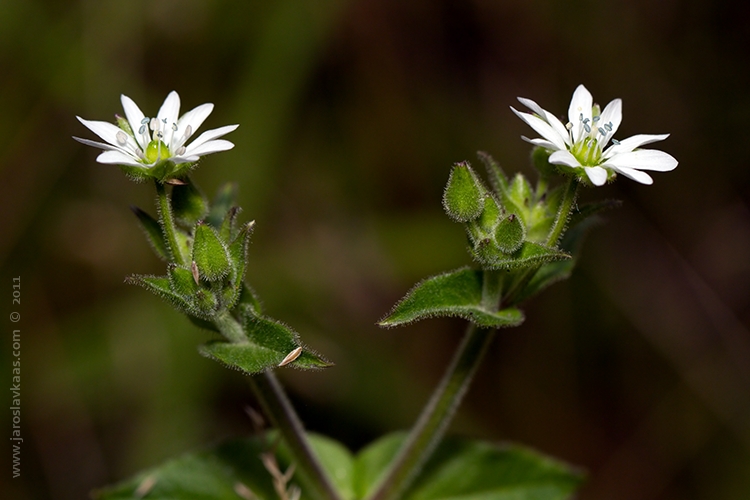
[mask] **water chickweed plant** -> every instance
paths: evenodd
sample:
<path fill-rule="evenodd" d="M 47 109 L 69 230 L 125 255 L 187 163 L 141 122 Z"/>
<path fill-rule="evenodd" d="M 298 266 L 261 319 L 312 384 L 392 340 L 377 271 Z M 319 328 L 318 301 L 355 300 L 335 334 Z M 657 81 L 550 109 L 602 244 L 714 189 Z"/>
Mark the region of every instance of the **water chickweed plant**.
<path fill-rule="evenodd" d="M 293 368 L 312 370 L 333 366 L 330 361 L 304 344 L 295 330 L 265 314 L 254 289 L 245 282 L 247 250 L 255 222 L 241 222 L 233 185 L 224 186 L 210 202 L 188 176 L 204 155 L 231 149 L 234 145 L 221 137 L 238 128 L 236 124 L 209 130 L 190 141 L 214 107 L 205 103 L 179 117 L 179 94 L 171 91 L 155 116 L 147 117 L 129 97 L 121 96 L 125 117 L 116 116 L 114 123 L 77 119 L 105 142 L 76 138 L 81 142 L 104 150 L 96 161 L 117 165 L 132 180 L 153 182 L 157 196 L 156 216 L 136 207 L 134 213 L 156 255 L 166 263 L 163 276 L 133 275 L 126 280 L 161 297 L 213 337 L 198 348 L 201 354 L 246 375 L 271 429 L 178 457 L 123 482 L 94 492 L 96 499 L 109 500 L 130 498 L 231 500 L 242 499 L 390 500 L 403 499 L 437 500 L 455 498 L 563 500 L 573 495 L 583 479 L 580 470 L 519 445 L 503 445 L 443 437 L 498 329 L 517 326 L 525 320 L 521 305 L 550 285 L 571 276 L 583 238 L 595 215 L 618 204 L 612 201 L 576 204 L 579 188 L 613 181 L 619 174 L 647 185 L 653 180 L 644 170 L 667 171 L 676 168 L 678 162 L 665 152 L 640 147 L 668 136 L 640 134 L 619 141 L 614 138 L 622 118 L 622 101 L 615 98 L 602 111 L 582 84 L 573 93 L 566 124 L 530 99 L 518 98 L 532 113 L 511 110 L 542 137 L 526 140 L 534 146 L 531 157 L 538 174 L 535 185 L 521 174 L 509 177 L 487 153 L 479 153 L 487 183 L 467 161 L 453 165 L 441 202 L 449 218 L 465 227 L 472 265 L 432 276 L 415 285 L 378 324 L 388 329 L 439 316 L 460 317 L 468 322 L 464 337 L 429 401 L 409 432 L 385 435 L 355 455 L 333 439 L 306 432 L 275 374 L 275 370 Z"/>

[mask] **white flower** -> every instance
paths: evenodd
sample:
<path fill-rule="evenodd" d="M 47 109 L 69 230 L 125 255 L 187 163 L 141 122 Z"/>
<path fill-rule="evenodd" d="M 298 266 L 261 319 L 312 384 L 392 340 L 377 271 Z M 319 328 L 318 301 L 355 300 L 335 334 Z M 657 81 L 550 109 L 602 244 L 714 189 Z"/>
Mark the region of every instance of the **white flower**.
<path fill-rule="evenodd" d="M 677 160 L 663 151 L 637 148 L 646 144 L 666 139 L 670 134 L 639 134 L 620 141 L 612 139 L 622 120 L 622 102 L 620 98 L 611 101 L 600 114 L 598 105 L 594 105 L 592 95 L 583 85 L 579 85 L 573 95 L 568 112 L 568 122 L 565 126 L 560 120 L 531 100 L 518 97 L 519 101 L 535 113 L 520 112 L 511 107 L 512 111 L 536 131 L 543 138 L 529 139 L 524 137 L 528 142 L 551 151 L 549 163 L 569 167 L 579 172 L 582 170 L 594 185 L 602 186 L 614 171 L 643 184 L 652 184 L 653 179 L 642 170 L 669 171 L 677 167 Z"/>
<path fill-rule="evenodd" d="M 148 169 L 171 162 L 172 166 L 166 175 L 173 175 L 184 169 L 175 166 L 196 162 L 201 156 L 233 148 L 234 144 L 219 137 L 235 130 L 239 125 L 230 125 L 206 131 L 189 144 L 187 142 L 212 111 L 214 106 L 210 103 L 202 104 L 179 117 L 180 99 L 178 93 L 172 90 L 166 98 L 157 115 L 152 118 L 146 117 L 134 101 L 125 95 L 120 96 L 126 119 L 118 117 L 118 125 L 102 121 L 92 121 L 77 117 L 79 121 L 106 142 L 105 143 L 74 137 L 78 142 L 106 150 L 97 157 L 97 162 L 132 167 L 137 170 Z"/>

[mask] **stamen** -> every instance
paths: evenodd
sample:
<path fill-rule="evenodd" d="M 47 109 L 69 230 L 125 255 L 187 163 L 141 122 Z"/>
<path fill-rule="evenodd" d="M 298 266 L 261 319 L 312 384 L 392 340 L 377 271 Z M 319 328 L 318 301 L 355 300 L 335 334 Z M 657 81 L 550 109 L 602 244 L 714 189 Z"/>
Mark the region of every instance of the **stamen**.
<path fill-rule="evenodd" d="M 613 128 L 612 122 L 610 122 L 606 124 L 605 123 L 604 127 L 606 130 L 611 132 Z"/>
<path fill-rule="evenodd" d="M 144 134 L 146 133 L 146 125 L 141 125 L 141 127 L 139 129 L 139 134 L 143 135 Z"/>
<path fill-rule="evenodd" d="M 587 133 L 590 133 L 591 131 L 591 127 L 587 124 L 589 123 L 584 122 L 584 129 L 585 129 Z"/>
<path fill-rule="evenodd" d="M 604 128 L 600 127 L 598 129 L 599 133 L 605 136 L 607 135 L 607 131 Z"/>
<path fill-rule="evenodd" d="M 118 131 L 116 135 L 116 139 L 118 144 L 121 146 L 125 145 L 127 142 L 127 135 L 126 133 L 122 131 Z"/>
<path fill-rule="evenodd" d="M 176 156 L 180 156 L 184 154 L 186 150 L 185 146 L 182 146 L 177 150 L 175 154 Z"/>
<path fill-rule="evenodd" d="M 580 113 L 579 117 L 579 121 L 583 122 L 584 118 L 582 113 Z"/>
<path fill-rule="evenodd" d="M 149 123 L 150 119 L 148 117 L 145 117 L 141 120 L 141 124 L 145 125 Z"/>
<path fill-rule="evenodd" d="M 573 124 L 570 122 L 568 122 L 565 126 L 566 130 L 571 131 L 573 127 Z"/>
<path fill-rule="evenodd" d="M 186 141 L 192 134 L 193 132 L 192 126 L 190 125 L 188 125 L 185 130 L 183 136 Z"/>
<path fill-rule="evenodd" d="M 619 145 L 620 143 L 621 142 L 615 139 L 611 139 L 612 143 L 615 145 Z"/>
<path fill-rule="evenodd" d="M 600 116 L 598 115 L 593 117 L 593 122 L 595 123 L 599 121 L 600 120 Z"/>
<path fill-rule="evenodd" d="M 151 130 L 155 131 L 155 132 L 159 130 L 160 128 L 160 124 L 158 119 L 157 118 L 153 118 L 150 122 L 150 126 Z"/>
<path fill-rule="evenodd" d="M 173 123 L 172 125 L 172 129 L 175 133 L 178 129 L 177 124 L 175 123 Z"/>

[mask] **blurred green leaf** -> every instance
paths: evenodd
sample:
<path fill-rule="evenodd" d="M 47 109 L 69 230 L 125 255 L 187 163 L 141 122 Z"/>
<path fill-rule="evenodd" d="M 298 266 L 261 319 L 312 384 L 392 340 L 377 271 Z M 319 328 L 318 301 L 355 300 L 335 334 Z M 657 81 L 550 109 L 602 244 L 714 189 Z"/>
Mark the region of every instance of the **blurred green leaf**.
<path fill-rule="evenodd" d="M 390 314 L 378 323 L 382 326 L 391 327 L 409 323 L 421 319 L 444 316 L 454 316 L 463 318 L 476 324 L 481 327 L 493 328 L 519 325 L 524 320 L 523 312 L 513 307 L 496 312 L 485 309 L 482 305 L 482 288 L 483 272 L 465 268 L 457 270 L 429 278 L 416 285 L 394 308 Z"/>
<path fill-rule="evenodd" d="M 131 209 L 138 219 L 141 227 L 144 231 L 149 243 L 159 258 L 160 258 L 164 261 L 170 261 L 169 252 L 165 242 L 163 230 L 156 219 L 138 207 L 131 205 Z"/>
<path fill-rule="evenodd" d="M 454 439 L 447 439 L 441 443 L 416 480 L 402 498 L 408 500 L 471 499 L 516 500 L 563 500 L 570 497 L 582 481 L 582 474 L 567 465 L 544 456 L 526 448 L 514 445 L 497 445 L 485 442 Z M 390 462 L 396 454 L 407 437 L 403 434 L 391 434 L 380 439 L 363 450 L 355 459 L 354 480 L 356 498 L 363 498 L 371 491 Z"/>
<path fill-rule="evenodd" d="M 185 184 L 176 185 L 172 186 L 171 201 L 174 216 L 178 222 L 188 227 L 192 227 L 198 222 L 205 217 L 209 209 L 207 200 L 192 182 L 189 181 Z"/>

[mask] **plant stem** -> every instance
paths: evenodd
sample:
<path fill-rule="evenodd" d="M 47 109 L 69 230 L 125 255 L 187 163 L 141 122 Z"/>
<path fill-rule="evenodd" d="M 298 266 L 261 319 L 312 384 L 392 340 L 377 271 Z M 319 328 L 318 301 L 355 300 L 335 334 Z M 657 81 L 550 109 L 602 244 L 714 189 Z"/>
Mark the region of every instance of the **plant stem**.
<path fill-rule="evenodd" d="M 324 500 L 339 500 L 340 497 L 313 451 L 305 435 L 303 426 L 278 380 L 270 370 L 249 378 L 250 384 L 256 395 L 266 415 L 270 420 L 272 424 L 280 433 L 291 450 L 297 470 L 301 472 L 308 480 L 313 490 L 314 497 Z"/>
<path fill-rule="evenodd" d="M 169 250 L 173 258 L 176 263 L 183 266 L 187 264 L 187 258 L 182 254 L 182 250 L 177 238 L 177 232 L 172 213 L 170 202 L 166 193 L 165 186 L 157 180 L 155 183 L 157 193 L 158 207 L 161 225 L 166 237 Z"/>
<path fill-rule="evenodd" d="M 579 183 L 575 176 L 571 176 L 569 181 L 565 189 L 556 218 L 551 228 L 546 241 L 546 246 L 553 246 L 557 245 L 559 239 L 567 223 L 576 198 L 577 190 Z"/>
<path fill-rule="evenodd" d="M 395 500 L 408 488 L 443 437 L 474 376 L 494 335 L 495 330 L 478 329 L 475 324 L 470 324 L 461 345 L 456 352 L 450 365 L 399 452 L 388 469 L 375 492 L 368 498 L 371 500 Z M 482 305 L 491 310 L 497 310 L 501 293 L 501 275 L 499 271 L 484 271 Z"/>

